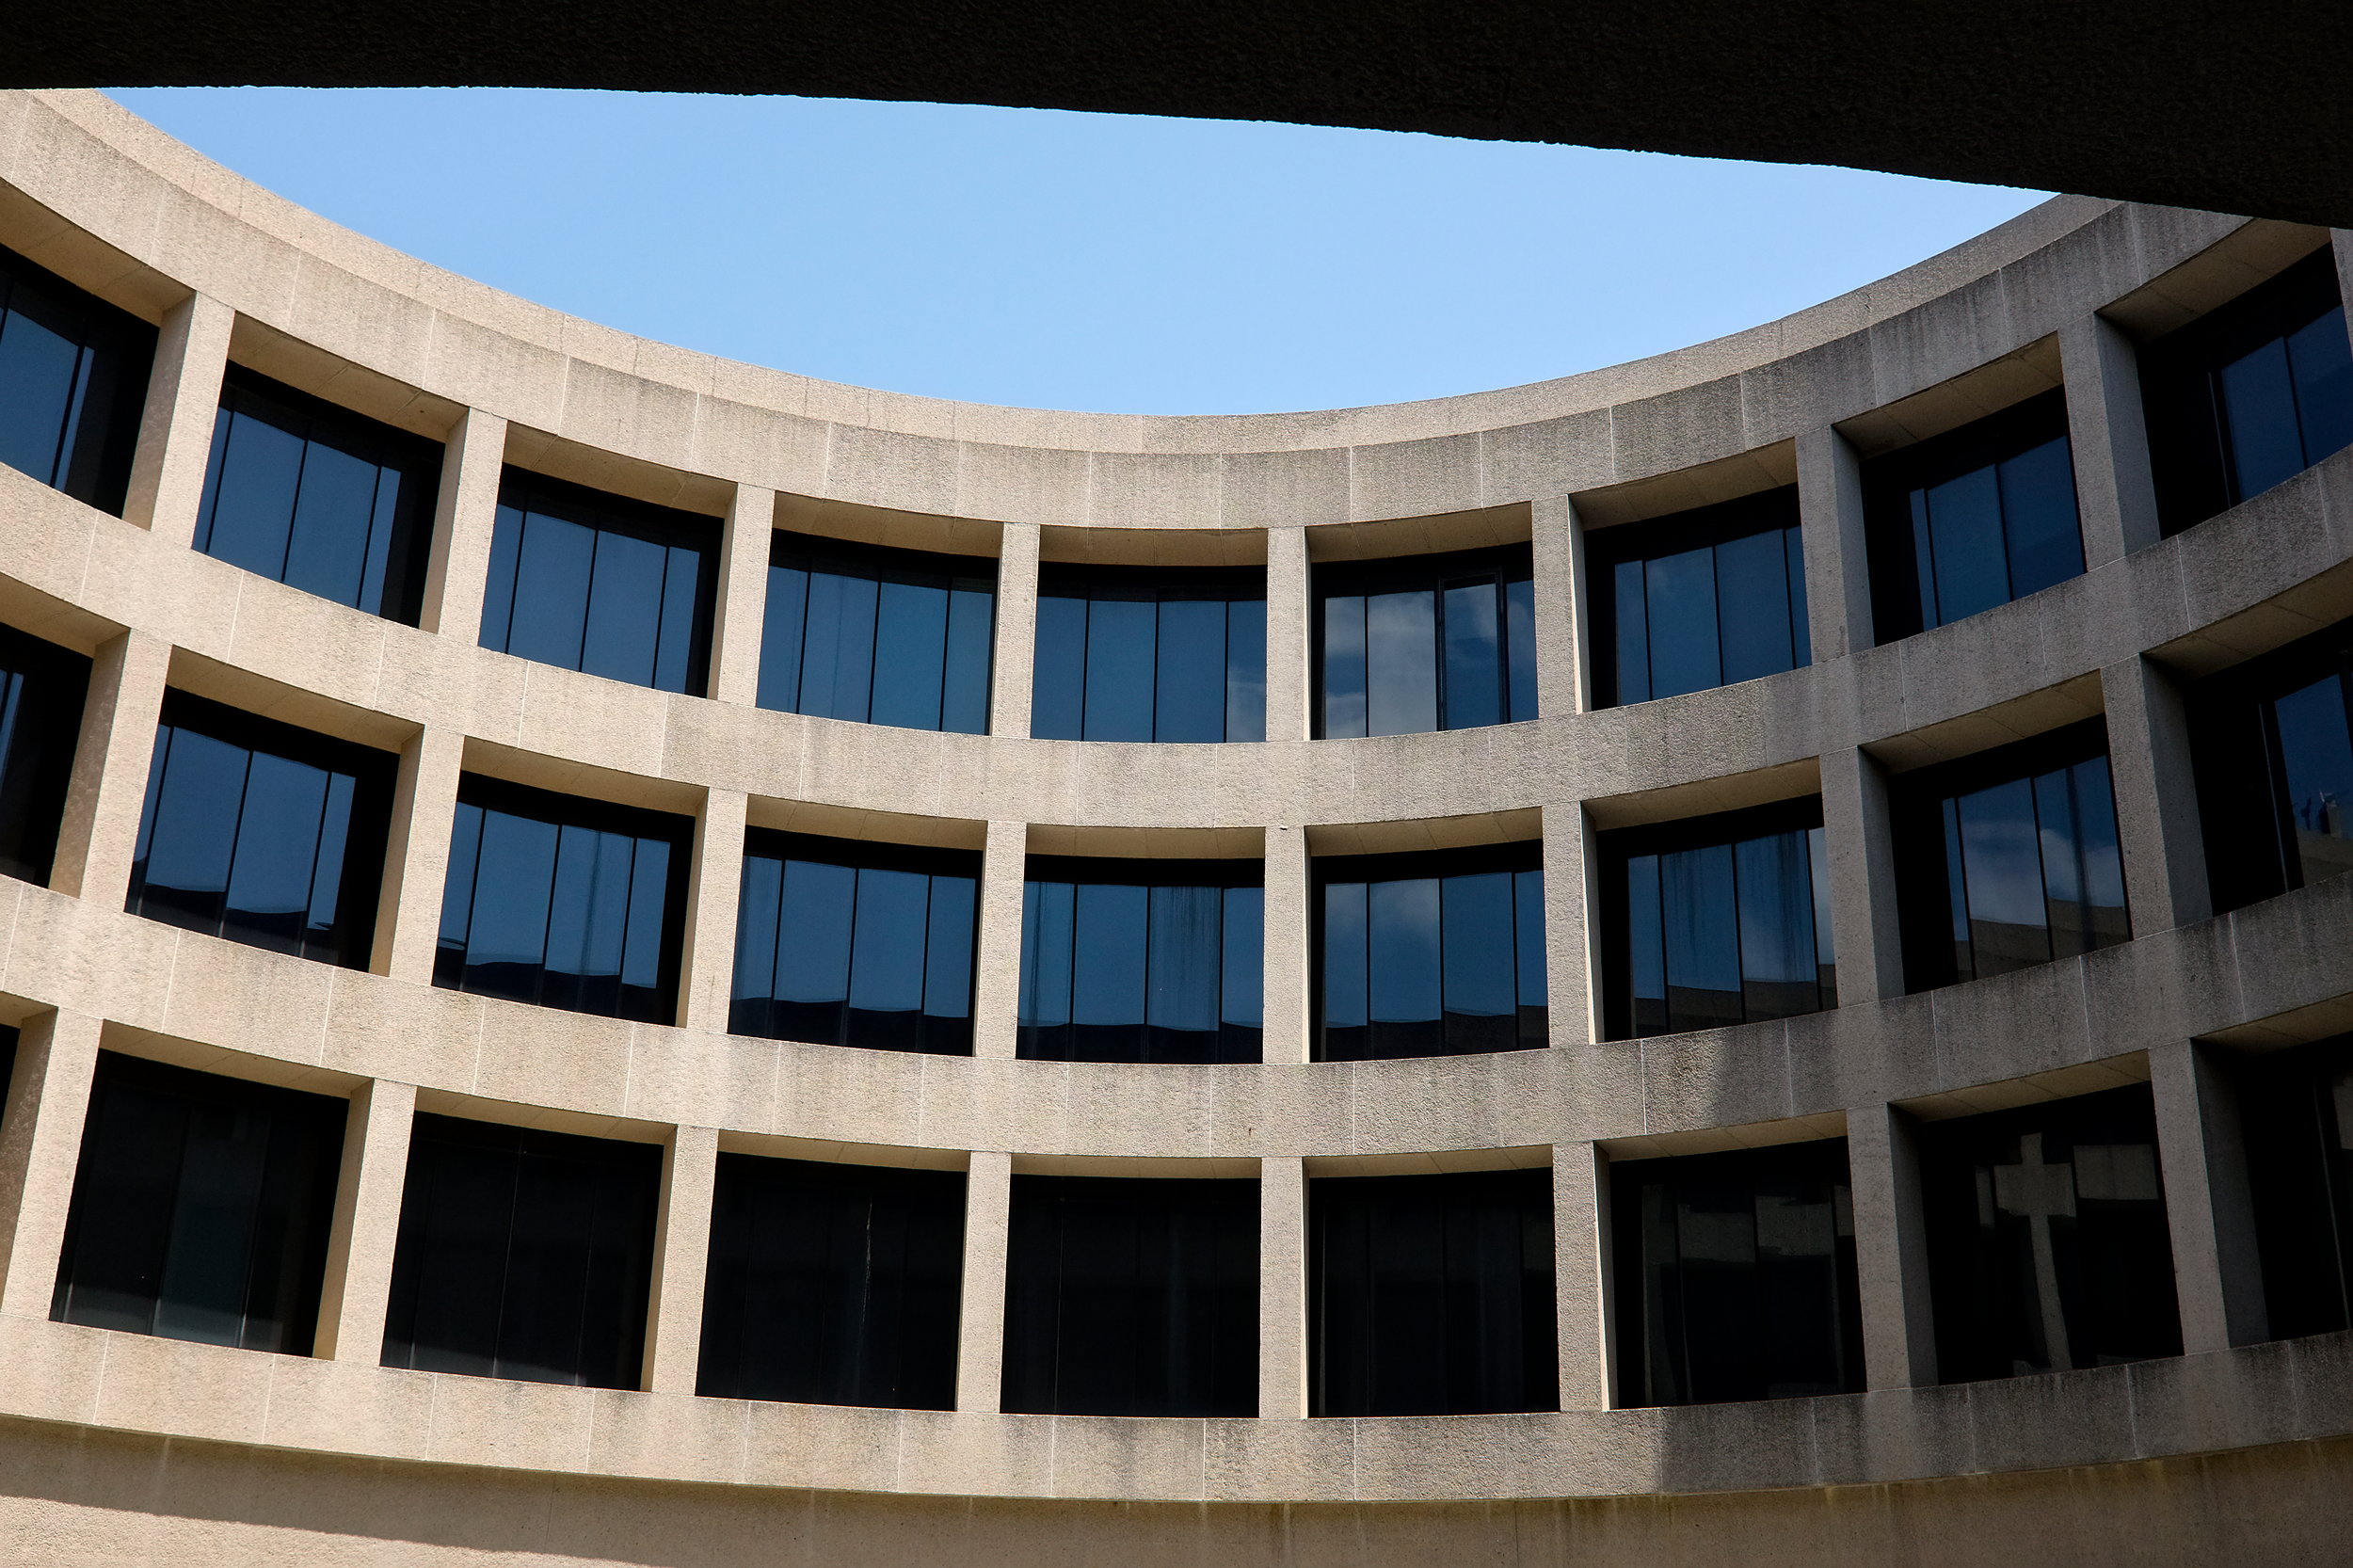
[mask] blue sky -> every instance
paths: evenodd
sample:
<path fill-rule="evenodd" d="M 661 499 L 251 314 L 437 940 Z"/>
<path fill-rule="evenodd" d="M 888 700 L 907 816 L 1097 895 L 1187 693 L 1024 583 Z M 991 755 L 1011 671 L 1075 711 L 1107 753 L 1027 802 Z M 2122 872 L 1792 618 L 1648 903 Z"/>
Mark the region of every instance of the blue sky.
<path fill-rule="evenodd" d="M 824 100 L 486 90 L 137 89 L 113 95 L 171 134 L 280 194 L 401 249 L 535 300 L 671 343 L 839 381 L 996 404 L 1148 413 L 1247 412 L 1373 404 L 1520 384 L 1626 360 L 1755 325 L 1901 268 L 2029 207 L 2041 194 L 1848 171 L 1280 125 Z"/>

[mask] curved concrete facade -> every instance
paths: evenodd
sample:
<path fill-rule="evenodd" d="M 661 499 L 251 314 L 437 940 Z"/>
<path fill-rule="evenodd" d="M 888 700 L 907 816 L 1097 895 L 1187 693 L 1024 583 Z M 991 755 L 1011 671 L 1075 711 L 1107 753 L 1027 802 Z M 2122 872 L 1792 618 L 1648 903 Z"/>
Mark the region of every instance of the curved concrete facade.
<path fill-rule="evenodd" d="M 221 170 L 93 94 L 0 97 L 0 242 L 163 327 L 126 516 L 117 519 L 0 469 L 0 619 L 97 657 L 54 885 L 1 882 L 0 1017 L 24 1029 L 0 1142 L 0 1514 L 30 1561 L 890 1561 L 956 1550 L 985 1561 L 1803 1560 L 2199 1561 L 2221 1544 L 2274 1561 L 2321 1560 L 2345 1538 L 2353 1336 L 2265 1342 L 2193 1041 L 2320 1039 L 2353 1014 L 2353 879 L 2212 916 L 2173 685 L 2353 615 L 2353 452 L 2179 536 L 2159 539 L 2125 328 L 2182 321 L 2329 236 L 2280 223 L 2064 199 L 1881 283 L 1736 337 L 1551 383 L 1403 407 L 1243 418 L 1147 419 L 967 407 L 820 383 L 648 343 L 507 297 L 344 232 Z M 79 1328 L 48 1320 L 89 1079 L 99 1046 L 352 1098 L 318 1353 L 306 1360 Z M 1890 1107 L 1932 1117 L 2138 1080 L 2155 1089 L 2185 1355 L 2121 1367 L 1938 1387 L 1923 1339 L 1925 1267 L 1897 1189 Z M 664 1204 L 644 1392 L 422 1374 L 377 1366 L 410 1112 L 421 1108 L 664 1144 Z M 1599 1199 L 1602 1160 L 1843 1133 L 1851 1146 L 1869 1393 L 1750 1404 L 1611 1409 Z M 692 1393 L 713 1164 L 722 1148 L 970 1171 L 959 1410 L 904 1412 L 701 1399 Z M 1260 1417 L 1157 1420 L 998 1415 L 996 1355 L 1010 1173 L 1258 1175 L 1263 1184 Z M 1549 1163 L 1556 1178 L 1561 1409 L 1514 1416 L 1305 1418 L 1305 1177 Z M 168 684 L 402 753 L 376 961 L 350 971 L 179 931 L 122 912 L 156 713 Z M 429 984 L 459 770 L 694 814 L 698 825 L 679 1028 L 637 1025 L 472 997 Z M 2134 940 L 2087 957 L 1925 994 L 1900 994 L 1882 776 L 2098 712 L 2108 723 Z M 1585 864 L 1595 829 L 1818 792 L 1824 799 L 1844 1005 L 1786 1022 L 1637 1040 L 1599 1040 Z M 730 1036 L 724 1030 L 744 824 L 984 849 L 974 1057 L 913 1056 Z M 1186 1067 L 1016 1061 L 1013 1022 L 1023 852 L 1266 856 L 1266 1062 Z M 1359 1064 L 1308 1061 L 1308 855 L 1544 839 L 1551 1049 Z M 221 368 L 229 359 L 449 443 L 423 628 L 393 624 L 252 576 L 190 549 Z M 504 461 L 727 520 L 711 698 L 674 696 L 521 661 L 475 645 L 497 481 Z M 999 556 L 992 735 L 933 734 L 776 713 L 751 706 L 771 526 Z M 1269 742 L 1178 747 L 1023 739 L 1039 559 L 1268 564 Z M 1856 463 L 1865 456 L 2061 385 L 2067 391 L 2088 571 L 2057 587 L 1897 644 L 1871 646 Z M 1583 535 L 1794 479 L 1801 492 L 1815 664 L 1786 675 L 1625 708 L 1593 709 L 1581 660 Z M 1543 718 L 1487 730 L 1308 741 L 1309 562 L 1532 539 Z"/>

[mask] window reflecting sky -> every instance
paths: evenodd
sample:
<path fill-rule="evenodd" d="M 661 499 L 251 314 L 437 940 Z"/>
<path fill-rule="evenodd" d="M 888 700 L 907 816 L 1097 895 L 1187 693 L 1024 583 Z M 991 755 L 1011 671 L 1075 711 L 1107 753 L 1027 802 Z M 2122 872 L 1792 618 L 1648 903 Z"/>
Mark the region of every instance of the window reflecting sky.
<path fill-rule="evenodd" d="M 134 89 L 116 98 L 262 185 L 405 251 L 554 307 L 674 344 L 835 380 L 978 402 L 1149 413 L 1238 412 L 1354 406 L 1513 386 L 1654 353 L 1753 326 L 1885 276 L 2024 211 L 2039 195 L 1871 173 L 1309 127 L 852 101 L 480 90 Z"/>

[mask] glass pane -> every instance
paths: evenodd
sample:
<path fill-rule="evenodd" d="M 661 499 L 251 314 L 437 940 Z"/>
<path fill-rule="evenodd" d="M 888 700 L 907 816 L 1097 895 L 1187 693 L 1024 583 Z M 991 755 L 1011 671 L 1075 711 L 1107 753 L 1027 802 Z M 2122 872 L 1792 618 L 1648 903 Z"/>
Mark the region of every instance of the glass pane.
<path fill-rule="evenodd" d="M 1370 595 L 1367 600 L 1367 684 L 1365 733 L 1373 736 L 1433 731 L 1438 728 L 1435 595 L 1428 590 Z"/>
<path fill-rule="evenodd" d="M 1909 496 L 1915 568 L 1922 629 L 1938 627 L 1946 618 L 1939 609 L 1935 574 L 1934 546 L 1929 524 L 1927 491 L 1914 488 Z"/>
<path fill-rule="evenodd" d="M 653 684 L 662 616 L 662 596 L 667 552 L 662 546 L 616 532 L 599 532 L 581 667 L 585 672 L 642 686 Z"/>
<path fill-rule="evenodd" d="M 817 716 L 864 722 L 870 714 L 877 585 L 873 580 L 820 571 L 809 575 L 801 686 L 801 712 Z"/>
<path fill-rule="evenodd" d="M 546 945 L 558 834 L 556 825 L 493 810 L 485 810 L 472 918 L 469 925 L 465 987 L 483 994 L 536 1000 Z"/>
<path fill-rule="evenodd" d="M 1047 595 L 1038 600 L 1033 676 L 1032 734 L 1033 738 L 1076 740 L 1083 738 L 1085 680 L 1087 600 Z"/>
<path fill-rule="evenodd" d="M 797 568 L 772 566 L 768 575 L 757 703 L 765 710 L 799 712 L 800 670 L 808 574 Z"/>
<path fill-rule="evenodd" d="M 1160 1028 L 1201 1032 L 1215 1031 L 1221 1020 L 1224 888 L 1197 887 L 1154 887 L 1149 891 L 1149 990 L 1146 1021 Z"/>
<path fill-rule="evenodd" d="M 227 898 L 227 920 L 236 930 L 280 951 L 298 951 L 310 908 L 329 776 L 323 769 L 258 751 L 251 756 Z"/>
<path fill-rule="evenodd" d="M 1723 681 L 1728 684 L 1785 671 L 1793 667 L 1786 560 L 1781 530 L 1723 542 L 1714 550 Z"/>
<path fill-rule="evenodd" d="M 1645 567 L 1649 636 L 1651 696 L 1658 698 L 1721 685 L 1713 550 L 1704 548 L 1649 561 Z"/>
<path fill-rule="evenodd" d="M 783 861 L 771 856 L 747 855 L 743 865 L 731 997 L 740 1007 L 731 1016 L 730 1029 L 737 1032 L 760 1032 L 768 1026 L 766 1002 L 773 995 L 778 916 L 783 870 Z M 757 1003 L 746 1011 L 739 1004 Z"/>
<path fill-rule="evenodd" d="M 655 993 L 661 983 L 662 952 L 668 911 L 668 873 L 672 846 L 658 838 L 619 840 L 632 845 L 627 935 L 621 974 L 624 986 L 639 992 L 633 1003 L 626 999 L 622 1016 L 666 1023 L 673 1020 L 673 999 Z"/>
<path fill-rule="evenodd" d="M 1323 904 L 1323 1021 L 1326 1029 L 1357 1029 L 1368 1023 L 1367 922 L 1366 883 L 1331 883 L 1325 887 Z"/>
<path fill-rule="evenodd" d="M 1073 884 L 1031 882 L 1025 888 L 1025 899 L 1020 1022 L 1027 1027 L 1052 1028 L 1067 1024 L 1071 1016 L 1072 957 L 1075 890 Z"/>
<path fill-rule="evenodd" d="M 863 1011 L 918 1013 L 922 1008 L 930 876 L 920 873 L 869 867 L 859 870 L 849 1002 Z"/>
<path fill-rule="evenodd" d="M 1729 845 L 1713 845 L 1659 856 L 1665 973 L 1670 1030 L 1680 1032 L 1740 1023 L 1743 1002 L 1733 855 Z"/>
<path fill-rule="evenodd" d="M 2061 436 L 1999 464 L 1999 483 L 2008 545 L 2010 592 L 2020 598 L 2081 574 L 2083 562 L 2070 441 Z"/>
<path fill-rule="evenodd" d="M 2341 307 L 2330 310 L 2289 335 L 2287 343 L 2305 460 L 2313 464 L 2353 442 L 2353 341 L 2349 341 L 2345 313 Z"/>
<path fill-rule="evenodd" d="M 993 633 L 993 594 L 959 588 L 952 592 L 944 673 L 942 728 L 952 732 L 981 734 L 987 730 Z"/>
<path fill-rule="evenodd" d="M 39 305 L 22 283 L 15 290 L 8 313 L 0 324 L 0 461 L 45 484 L 55 484 L 57 473 L 60 440 L 72 402 L 79 359 L 78 333 Z"/>
<path fill-rule="evenodd" d="M 242 1338 L 257 1205 L 267 1161 L 270 1128 L 264 1117 L 217 1106 L 190 1106 L 177 1193 L 157 1292 L 154 1330 L 157 1335 L 216 1345 L 237 1345 Z"/>
<path fill-rule="evenodd" d="M 2098 757 L 2069 769 L 2071 794 L 2079 841 L 2081 887 L 2093 948 L 2104 947 L 2127 939 L 2130 932 L 2109 767 L 2106 757 Z"/>
<path fill-rule="evenodd" d="M 567 824 L 560 830 L 551 904 L 545 962 L 549 976 L 543 999 L 552 1004 L 609 1014 L 616 1005 L 628 921 L 633 840 Z"/>
<path fill-rule="evenodd" d="M 403 562 L 402 588 L 389 606 L 385 598 L 392 567 L 392 551 L 401 516 L 401 499 L 404 483 L 414 486 L 415 480 L 405 480 L 400 470 L 391 467 L 378 468 L 371 512 L 361 584 L 357 607 L 375 615 L 405 614 L 400 601 L 410 590 L 408 562 Z M 425 513 L 423 525 L 430 531 L 430 512 Z"/>
<path fill-rule="evenodd" d="M 931 877 L 923 1006 L 925 1013 L 934 1017 L 961 1019 L 970 1017 L 977 884 L 971 877 L 938 875 Z"/>
<path fill-rule="evenodd" d="M 1812 664 L 1806 579 L 1801 528 L 1784 529 L 1786 580 L 1789 587 L 1791 632 L 1794 667 L 1803 667 Z"/>
<path fill-rule="evenodd" d="M 335 927 L 340 907 L 341 877 L 347 850 L 355 781 L 351 775 L 332 774 L 329 780 L 309 904 L 308 927 L 313 937 L 323 937 Z M 332 958 L 334 953 L 315 954 Z"/>
<path fill-rule="evenodd" d="M 1947 624 L 2004 603 L 2010 599 L 1996 469 L 1990 465 L 1925 490 L 1934 572 L 1936 615 L 1929 625 Z"/>
<path fill-rule="evenodd" d="M 1373 1022 L 1422 1022 L 1441 1016 L 1441 897 L 1439 878 L 1420 878 L 1372 882 L 1368 888 L 1369 1012 Z"/>
<path fill-rule="evenodd" d="M 1260 600 L 1236 600 L 1227 604 L 1225 661 L 1225 740 L 1232 742 L 1257 742 L 1265 740 L 1266 661 L 1266 603 Z"/>
<path fill-rule="evenodd" d="M 2349 736 L 2342 680 L 2334 673 L 2272 703 L 2285 792 L 2305 885 L 2353 872 L 2353 736 Z"/>
<path fill-rule="evenodd" d="M 1525 579 L 1505 583 L 1507 681 L 1509 696 L 1507 718 L 1512 722 L 1530 721 L 1538 716 L 1537 648 L 1532 581 Z"/>
<path fill-rule="evenodd" d="M 1505 700 L 1497 587 L 1490 583 L 1447 588 L 1444 608 L 1445 664 L 1445 725 L 1450 730 L 1502 723 Z"/>
<path fill-rule="evenodd" d="M 302 466 L 300 488 L 284 563 L 285 583 L 346 605 L 358 604 L 364 577 L 379 473 L 377 464 L 321 440 L 310 442 Z"/>
<path fill-rule="evenodd" d="M 1521 1007 L 1545 1007 L 1549 1003 L 1545 955 L 1544 893 L 1544 873 L 1540 869 L 1514 872 L 1516 998 Z"/>
<path fill-rule="evenodd" d="M 1806 832 L 1814 917 L 1814 938 L 1821 1005 L 1826 1008 L 1836 1005 L 1835 954 L 1830 874 L 1825 828 L 1815 827 Z"/>
<path fill-rule="evenodd" d="M 512 632 L 511 615 L 517 592 L 521 542 L 526 524 L 523 513 L 503 502 L 496 510 L 490 556 L 486 577 L 486 595 L 478 640 L 481 647 L 498 650 L 507 650 Z"/>
<path fill-rule="evenodd" d="M 1357 737 L 1366 734 L 1366 648 L 1365 600 L 1360 596 L 1337 596 L 1324 600 L 1322 735 L 1331 738 Z"/>
<path fill-rule="evenodd" d="M 1147 889 L 1141 886 L 1081 884 L 1076 887 L 1070 1018 L 1079 1026 L 1133 1026 L 1145 1019 L 1147 944 Z"/>
<path fill-rule="evenodd" d="M 1948 798 L 1942 803 L 1949 922 L 1955 955 L 1955 977 L 1960 980 L 1973 979 L 1977 972 L 1972 944 L 1967 894 L 1967 869 L 1962 848 L 1958 801 Z"/>
<path fill-rule="evenodd" d="M 460 802 L 456 808 L 438 941 L 440 948 L 464 953 L 473 901 L 473 888 L 484 814 L 480 807 Z M 437 982 L 442 979 L 437 963 Z"/>
<path fill-rule="evenodd" d="M 1643 561 L 1619 562 L 1613 574 L 1616 666 L 1616 703 L 1628 704 L 1650 699 L 1650 688 L 1645 573 Z"/>
<path fill-rule="evenodd" d="M 1458 1050 L 1509 1049 L 1515 1043 L 1518 999 L 1516 975 L 1517 934 L 1514 923 L 1512 873 L 1499 872 L 1443 878 L 1441 890 L 1442 994 L 1449 1048 Z"/>
<path fill-rule="evenodd" d="M 1225 741 L 1227 688 L 1225 604 L 1223 600 L 1168 600 L 1158 605 L 1158 644 L 1156 655 L 1153 739 L 1160 742 L 1212 743 Z"/>
<path fill-rule="evenodd" d="M 1223 889 L 1221 988 L 1221 1019 L 1226 1023 L 1253 1029 L 1261 1027 L 1263 1018 L 1264 897 L 1261 887 L 1246 887 Z"/>
<path fill-rule="evenodd" d="M 879 585 L 871 722 L 928 730 L 939 729 L 949 600 L 947 589 L 885 582 Z"/>
<path fill-rule="evenodd" d="M 1148 601 L 1099 599 L 1089 601 L 1085 659 L 1085 708 L 1082 738 L 1093 741 L 1149 742 L 1153 737 L 1154 668 L 1157 607 Z"/>
<path fill-rule="evenodd" d="M 504 651 L 566 668 L 580 669 L 596 536 L 590 529 L 564 520 L 536 513 L 522 519 L 511 621 Z"/>
<path fill-rule="evenodd" d="M 2272 340 L 2217 371 L 2216 376 L 2217 391 L 2223 408 L 2234 499 L 2245 500 L 2300 472 L 2305 465 L 2292 391 L 2285 341 Z"/>
<path fill-rule="evenodd" d="M 781 1000 L 796 1003 L 839 1003 L 848 999 L 851 948 L 857 874 L 856 869 L 799 859 L 786 861 L 776 966 L 776 996 Z"/>
<path fill-rule="evenodd" d="M 1794 831 L 1749 840 L 1735 846 L 1739 911 L 1739 935 L 1745 1015 L 1750 1020 L 1793 1016 L 1818 1008 L 1811 864 L 1806 833 Z"/>
<path fill-rule="evenodd" d="M 1962 796 L 1956 803 L 1966 878 L 1970 939 L 1977 976 L 1985 977 L 2048 960 L 2051 955 L 2044 906 L 2044 888 L 2032 790 L 2028 781 L 2022 778 Z"/>
<path fill-rule="evenodd" d="M 2069 770 L 2061 769 L 2032 779 L 2045 893 L 2045 913 L 2054 958 L 2072 957 L 2089 951 L 2092 945 L 2083 898 L 2078 833 L 2069 784 Z"/>
<path fill-rule="evenodd" d="M 196 916 L 217 917 L 226 889 L 244 796 L 249 754 L 243 748 L 183 728 L 169 730 L 168 757 L 152 808 L 152 827 L 143 872 L 144 902 Z"/>
<path fill-rule="evenodd" d="M 274 580 L 286 568 L 290 530 L 306 445 L 299 437 L 269 422 L 243 415 L 230 415 L 231 428 L 222 455 L 222 468 L 204 552 Z"/>
<path fill-rule="evenodd" d="M 701 552 L 679 545 L 665 548 L 666 567 L 663 579 L 656 654 L 651 683 L 658 690 L 681 693 L 696 690 L 703 672 L 695 670 L 695 648 L 698 632 L 698 600 L 704 560 Z"/>
<path fill-rule="evenodd" d="M 1669 1031 L 1658 860 L 1657 856 L 1631 856 L 1627 862 L 1629 986 L 1632 1015 L 1630 1025 L 1637 1037 Z"/>

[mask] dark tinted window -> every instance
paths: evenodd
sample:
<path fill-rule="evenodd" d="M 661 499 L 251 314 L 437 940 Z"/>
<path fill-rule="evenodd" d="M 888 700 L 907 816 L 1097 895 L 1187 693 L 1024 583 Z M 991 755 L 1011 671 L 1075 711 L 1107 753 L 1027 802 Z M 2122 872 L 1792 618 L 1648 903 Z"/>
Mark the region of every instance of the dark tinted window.
<path fill-rule="evenodd" d="M 940 555 L 780 532 L 772 540 L 758 702 L 771 710 L 907 728 L 978 734 L 987 729 L 997 563 L 990 559 Z"/>
<path fill-rule="evenodd" d="M 1964 618 L 2081 574 L 2084 565 L 2063 393 L 2054 392 L 1864 464 L 1875 631 L 1880 643 Z"/>
<path fill-rule="evenodd" d="M 1589 533 L 1586 545 L 1593 617 L 1594 689 L 1597 706 L 1639 702 L 1758 678 L 1811 664 L 1804 570 L 1794 486 L 1667 517 Z"/>
<path fill-rule="evenodd" d="M 0 462 L 75 498 L 118 515 L 122 507 L 156 341 L 155 329 L 8 250 L 0 248 Z"/>
<path fill-rule="evenodd" d="M 1025 1058 L 1109 1062 L 1237 1063 L 1261 1060 L 1263 910 L 1263 863 L 1247 859 L 1180 861 L 1142 858 L 1070 858 L 1032 856 L 1027 863 L 1017 1053 Z"/>
<path fill-rule="evenodd" d="M 835 1045 L 959 1054 L 971 1050 L 971 1009 L 980 860 L 978 854 L 753 830 L 745 845 L 729 1028 L 733 1032 Z"/>
<path fill-rule="evenodd" d="M 1605 1012 L 1611 1039 L 1711 1028 L 1819 1011 L 1837 1004 L 1826 848 L 1818 797 L 1714 817 L 1618 831 L 1603 836 L 1602 889 L 1607 902 Z"/>
<path fill-rule="evenodd" d="M 1547 1044 L 1541 843 L 1534 841 L 1418 854 L 1317 857 L 1313 870 L 1320 925 L 1318 1060 L 1351 1060 L 1445 1055 L 1533 1048 Z"/>
<path fill-rule="evenodd" d="M 1448 554 L 1319 565 L 1315 576 L 1319 736 L 1371 736 L 1463 728 L 1531 719 L 1536 716 L 1535 642 L 1530 547 L 1520 545 Z"/>
<path fill-rule="evenodd" d="M 1845 1139 L 1721 1154 L 1610 1162 L 1620 1400 L 1627 1405 L 1671 1405 L 1859 1392 L 1864 1385 L 1859 1291 Z"/>
<path fill-rule="evenodd" d="M 1263 568 L 1081 568 L 1048 562 L 1040 568 L 1032 730 L 1035 738 L 1209 743 L 1264 740 L 1266 664 L 1265 574 Z"/>
<path fill-rule="evenodd" d="M 2272 1339 L 2334 1332 L 2353 1325 L 2353 1041 L 2341 1037 L 2317 1044 L 2234 1061 L 2249 1184 L 2260 1254 L 2265 1305 Z"/>
<path fill-rule="evenodd" d="M 949 1409 L 954 1406 L 966 1190 L 964 1173 L 842 1165 L 722 1153 L 719 1162 L 704 1304 L 697 1393 L 710 1396 L 899 1408 Z"/>
<path fill-rule="evenodd" d="M 195 548 L 242 568 L 344 604 L 411 624 L 416 622 L 441 460 L 440 445 L 305 394 L 232 364 L 223 382 Z"/>
<path fill-rule="evenodd" d="M 1904 952 L 1908 985 L 1914 990 L 1998 974 L 2116 945 L 2130 936 L 2104 725 L 2097 720 L 1897 779 L 1896 791 L 1897 869 L 1904 916 Z"/>
<path fill-rule="evenodd" d="M 2091 1096 L 1925 1125 L 1917 1128 L 1940 1378 L 1950 1383 L 2104 1366 L 2182 1352 L 2151 1091 L 2137 1085 Z"/>
<path fill-rule="evenodd" d="M 99 1055 L 52 1310 L 56 1320 L 307 1356 L 313 1342 L 348 1102 L 103 1052 Z"/>
<path fill-rule="evenodd" d="M 1012 1413 L 1115 1416 L 1244 1416 L 1257 1415 L 1258 1365 L 1258 1185 L 1255 1180 L 1100 1178 L 1018 1175 L 1013 1177 L 1001 1407 Z"/>
<path fill-rule="evenodd" d="M 2325 244 L 2310 257 L 2141 350 L 2144 402 L 2163 527 L 2169 536 L 2299 472 L 2353 441 L 2353 363 L 2332 249 Z"/>
<path fill-rule="evenodd" d="M 716 520 L 576 487 L 510 468 L 502 482 L 480 638 L 482 646 L 547 664 L 664 691 L 704 695 L 715 583 Z"/>
<path fill-rule="evenodd" d="M 542 792 L 467 774 L 460 779 L 440 931 L 434 983 L 446 987 L 585 1013 L 660 1023 L 674 1019 L 692 819 Z"/>
<path fill-rule="evenodd" d="M 125 908 L 148 918 L 276 951 L 353 968 L 367 967 L 373 943 L 395 759 L 387 753 L 316 734 L 182 693 L 169 692 L 158 728 Z"/>
<path fill-rule="evenodd" d="M 635 1388 L 640 1381 L 661 1160 L 660 1147 L 420 1113 L 414 1121 L 391 1291 L 382 1364 L 392 1367 L 611 1388 Z"/>
<path fill-rule="evenodd" d="M 0 873 L 45 885 L 50 875 L 92 665 L 87 658 L 9 628 L 0 627 Z"/>
<path fill-rule="evenodd" d="M 1309 1183 L 1311 1414 L 1320 1416 L 1439 1415 L 1559 1409 L 1551 1172 L 1537 1169 L 1434 1176 L 1318 1178 Z"/>
<path fill-rule="evenodd" d="M 2217 908 L 2227 910 L 2353 871 L 2353 721 L 2348 720 L 2348 676 L 2353 674 L 2353 627 L 2340 625 L 2199 683 L 2188 696 L 2192 746 L 2212 895 Z"/>

